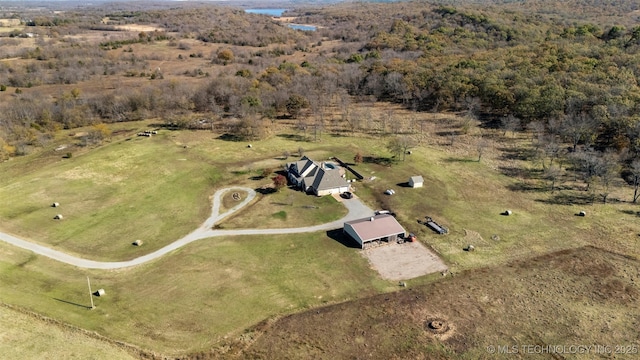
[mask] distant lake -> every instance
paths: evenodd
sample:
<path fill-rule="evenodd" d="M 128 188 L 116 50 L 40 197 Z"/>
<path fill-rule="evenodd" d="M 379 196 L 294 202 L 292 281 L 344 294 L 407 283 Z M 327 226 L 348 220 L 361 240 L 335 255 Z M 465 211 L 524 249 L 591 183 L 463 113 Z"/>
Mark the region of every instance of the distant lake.
<path fill-rule="evenodd" d="M 274 9 L 264 8 L 261 8 L 257 9 L 246 9 L 245 11 L 246 13 L 259 14 L 268 15 L 274 17 L 281 17 L 282 15 L 287 9 Z"/>
<path fill-rule="evenodd" d="M 296 30 L 309 31 L 315 31 L 317 30 L 316 26 L 311 25 L 293 24 L 287 24 L 288 26 L 289 27 Z"/>
<path fill-rule="evenodd" d="M 245 12 L 248 13 L 266 15 L 274 17 L 281 17 L 282 15 L 287 9 L 282 9 L 260 8 L 255 9 L 245 9 Z M 316 31 L 317 27 L 312 25 L 296 24 L 287 24 L 288 27 L 295 30 L 310 31 Z"/>

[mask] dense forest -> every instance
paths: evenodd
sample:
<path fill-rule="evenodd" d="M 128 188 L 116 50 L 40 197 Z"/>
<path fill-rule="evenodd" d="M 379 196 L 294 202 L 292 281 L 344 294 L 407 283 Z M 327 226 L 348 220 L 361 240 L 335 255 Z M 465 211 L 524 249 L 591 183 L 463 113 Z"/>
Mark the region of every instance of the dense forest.
<path fill-rule="evenodd" d="M 538 132 L 541 145 L 556 151 L 566 145 L 573 151 L 625 154 L 627 168 L 640 151 L 640 88 L 637 80 L 640 75 L 640 7 L 636 1 L 466 1 L 412 2 L 300 6 L 282 15 L 296 17 L 296 22 L 317 25 L 317 31 L 296 31 L 269 17 L 245 13 L 242 9 L 228 6 L 192 4 L 143 10 L 119 6 L 52 13 L 39 13 L 27 19 L 25 29 L 4 33 L 0 40 L 4 59 L 17 58 L 22 61 L 0 61 L 0 90 L 12 92 L 11 100 L 3 102 L 0 120 L 0 159 L 21 155 L 47 141 L 57 129 L 158 117 L 176 126 L 193 127 L 202 117 L 224 123 L 240 137 L 262 137 L 265 120 L 295 119 L 301 127 L 370 131 L 370 115 L 349 111 L 351 102 L 393 101 L 417 112 L 459 111 L 478 119 L 487 126 L 500 125 L 509 129 Z M 164 79 L 164 74 L 147 70 L 153 55 L 139 56 L 130 46 L 163 43 L 188 52 L 184 38 L 224 46 L 209 54 L 189 54 L 209 63 L 207 70 L 180 73 L 185 82 Z M 117 34 L 120 26 L 129 24 L 152 24 L 162 29 L 129 37 L 109 36 L 93 42 L 70 36 L 94 30 Z M 143 77 L 142 85 L 109 92 L 85 89 L 80 86 L 105 76 L 126 78 Z M 35 46 L 27 48 L 16 46 L 26 32 L 36 35 Z M 59 85 L 74 88 L 45 97 L 43 89 Z M 24 15 L 5 10 L 0 17 L 25 19 Z M 411 127 L 393 129 L 394 133 L 411 132 Z"/>

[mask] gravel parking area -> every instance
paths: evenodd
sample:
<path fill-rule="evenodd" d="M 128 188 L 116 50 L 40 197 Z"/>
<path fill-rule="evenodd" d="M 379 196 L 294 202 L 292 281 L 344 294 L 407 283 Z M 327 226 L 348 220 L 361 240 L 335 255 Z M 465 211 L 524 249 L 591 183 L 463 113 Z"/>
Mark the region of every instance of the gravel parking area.
<path fill-rule="evenodd" d="M 371 265 L 384 279 L 393 280 L 403 280 L 410 279 L 436 272 L 441 272 L 447 270 L 447 267 L 439 257 L 426 247 L 419 242 L 409 242 L 402 244 L 393 243 L 388 245 L 363 250 L 362 253 L 369 261 Z"/>

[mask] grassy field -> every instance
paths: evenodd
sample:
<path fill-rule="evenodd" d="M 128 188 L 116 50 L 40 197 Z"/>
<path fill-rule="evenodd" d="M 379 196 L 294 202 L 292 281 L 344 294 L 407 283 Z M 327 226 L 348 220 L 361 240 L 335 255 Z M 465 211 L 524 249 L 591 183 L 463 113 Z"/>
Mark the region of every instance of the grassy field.
<path fill-rule="evenodd" d="M 395 289 L 395 285 L 380 279 L 357 250 L 348 248 L 322 234 L 214 239 L 197 242 L 157 261 L 131 269 L 107 272 L 78 270 L 0 243 L 0 301 L 17 305 L 101 334 L 113 339 L 127 342 L 165 354 L 177 354 L 214 347 L 227 337 L 234 339 L 242 335 L 245 329 L 263 320 L 310 308 Z M 90 276 L 93 288 L 105 288 L 106 297 L 95 298 L 96 309 L 88 311 L 89 301 L 85 276 Z M 20 284 L 30 284 L 27 288 Z"/>
<path fill-rule="evenodd" d="M 71 158 L 63 159 L 61 154 L 44 159 L 27 157 L 4 164 L 0 182 L 0 197 L 10 205 L 0 209 L 3 230 L 89 258 L 111 260 L 137 257 L 139 249 L 132 248 L 131 243 L 137 239 L 144 240 L 149 252 L 181 237 L 197 227 L 210 214 L 209 198 L 222 176 L 222 169 L 190 156 L 189 151 L 174 143 L 167 132 L 153 138 L 133 137 L 128 140 L 120 140 L 92 150 L 78 153 Z M 62 214 L 64 218 L 61 222 L 52 219 L 57 214 Z M 61 203 L 59 208 L 51 208 L 53 202 Z"/>
<path fill-rule="evenodd" d="M 0 305 L 0 327 L 2 331 L 0 338 L 0 352 L 3 358 L 10 359 L 25 359 L 23 360 L 50 358 L 53 353 L 55 358 L 62 359 L 97 359 L 132 360 L 138 357 L 106 341 L 92 337 L 79 330 L 55 324 L 45 319 L 41 319 Z"/>
<path fill-rule="evenodd" d="M 428 285 L 417 286 L 410 283 L 409 289 L 342 304 L 325 307 L 319 311 L 308 311 L 256 327 L 257 340 L 237 358 L 267 359 L 333 359 L 337 358 L 414 359 L 545 359 L 553 358 L 586 359 L 606 358 L 637 359 L 640 348 L 637 332 L 638 311 L 637 304 L 640 293 L 638 274 L 640 263 L 636 260 L 590 247 L 584 247 L 540 256 L 502 266 L 486 268 L 443 279 Z M 434 320 L 442 325 L 437 331 L 431 324 Z"/>
<path fill-rule="evenodd" d="M 0 197 L 9 205 L 0 209 L 3 230 L 72 253 L 94 259 L 109 260 L 122 260 L 140 256 L 141 248 L 132 247 L 131 243 L 138 239 L 143 240 L 147 252 L 161 247 L 185 235 L 199 226 L 210 214 L 210 197 L 216 190 L 229 185 L 239 185 L 259 188 L 272 183 L 269 178 L 262 179 L 258 176 L 265 167 L 278 168 L 285 163 L 279 156 L 283 147 L 295 148 L 299 144 L 281 137 L 274 137 L 249 149 L 242 143 L 218 140 L 209 132 L 179 132 L 161 131 L 159 135 L 151 138 L 131 136 L 115 138 L 112 142 L 91 150 L 71 146 L 59 152 L 52 150 L 64 140 L 67 146 L 70 139 L 66 138 L 50 145 L 51 151 L 15 159 L 1 165 L 0 180 Z M 256 209 L 227 220 L 225 226 L 231 228 L 268 227 L 267 219 L 280 210 L 266 211 L 265 207 L 286 207 L 289 212 L 298 212 L 300 216 L 281 222 L 279 226 L 292 227 L 316 224 L 340 218 L 346 213 L 343 207 L 332 199 L 316 199 L 287 189 L 275 194 L 259 195 L 252 207 Z M 129 134 L 148 127 L 146 123 L 132 123 Z M 58 213 L 65 218 L 59 222 L 52 218 Z M 71 151 L 76 154 L 65 160 L 63 155 Z M 61 204 L 60 208 L 51 208 L 53 201 Z M 310 153 L 317 155 L 324 151 Z"/>
<path fill-rule="evenodd" d="M 296 152 L 301 145 L 309 157 L 322 160 L 334 155 L 348 162 L 360 151 L 367 160 L 355 168 L 368 179 L 355 185 L 357 195 L 373 208 L 394 210 L 400 222 L 443 257 L 454 274 L 471 269 L 525 260 L 536 255 L 590 245 L 639 258 L 637 206 L 623 201 L 631 189 L 616 188 L 611 204 L 587 203 L 557 204 L 557 198 L 581 199 L 575 190 L 565 189 L 552 193 L 541 190 L 521 190 L 524 179 L 503 175 L 501 153 L 494 149 L 479 163 L 471 145 L 441 146 L 438 136 L 425 136 L 407 159 L 391 166 L 383 165 L 390 155 L 385 148 L 386 139 L 324 135 L 321 142 L 301 142 L 289 132 L 251 143 L 232 142 L 206 131 L 166 131 L 151 139 L 128 135 L 150 127 L 150 122 L 120 124 L 123 130 L 106 145 L 93 149 L 72 147 L 74 156 L 67 160 L 52 148 L 74 140 L 65 134 L 49 150 L 0 164 L 0 197 L 9 205 L 0 208 L 2 229 L 60 249 L 96 259 L 128 259 L 166 244 L 193 230 L 209 215 L 211 194 L 220 188 L 237 185 L 260 189 L 271 184 L 270 178 L 259 178 L 264 168 L 279 168 L 284 162 L 282 151 Z M 206 351 L 236 342 L 251 344 L 253 334 L 244 330 L 260 322 L 309 309 L 397 290 L 397 284 L 381 280 L 360 254 L 321 233 L 297 235 L 214 238 L 193 243 L 165 257 L 135 268 L 108 272 L 79 270 L 0 243 L 0 300 L 139 347 L 169 355 Z M 279 193 L 263 195 L 244 211 L 222 223 L 223 228 L 287 226 L 301 222 L 323 222 L 341 217 L 343 209 L 333 198 L 318 198 L 283 189 Z M 107 297 L 96 298 L 96 310 L 87 311 L 86 276 L 91 276 L 93 287 L 106 289 Z M 447 236 L 436 235 L 417 221 L 429 215 L 451 230 Z M 403 186 L 413 174 L 425 177 L 425 188 L 414 189 Z M 411 280 L 412 287 L 435 282 L 434 275 Z M 134 239 L 143 239 L 145 247 L 130 246 Z M 382 194 L 387 187 L 397 190 L 393 197 Z M 461 250 L 470 243 L 477 248 L 473 253 Z M 57 212 L 66 216 L 58 223 L 52 218 Z M 499 214 L 508 208 L 514 212 L 510 217 Z M 574 216 L 579 210 L 587 210 L 587 217 Z M 60 209 L 49 207 L 54 200 L 61 203 Z M 529 166 L 524 161 L 510 166 Z"/>
<path fill-rule="evenodd" d="M 534 190 L 513 191 L 521 187 L 523 179 L 506 176 L 498 170 L 506 165 L 500 159 L 501 154 L 497 152 L 490 158 L 479 162 L 472 149 L 454 149 L 426 145 L 416 149 L 406 160 L 384 171 L 378 165 L 362 164 L 355 167 L 363 173 L 376 176 L 376 180 L 359 183 L 357 193 L 361 197 L 381 208 L 392 210 L 407 229 L 439 253 L 454 271 L 495 264 L 503 264 L 514 259 L 519 259 L 564 249 L 592 245 L 616 252 L 640 257 L 639 237 L 640 227 L 637 221 L 637 205 L 625 201 L 632 193 L 631 187 L 618 187 L 613 191 L 615 200 L 608 204 L 584 202 L 581 198 L 584 192 L 568 189 L 552 192 L 544 190 L 545 183 L 538 183 Z M 449 229 L 449 235 L 438 235 L 420 223 L 428 215 Z M 426 181 L 423 188 L 409 188 L 405 184 L 412 175 L 422 175 Z M 472 254 L 462 250 L 470 243 L 477 250 Z M 390 188 L 396 191 L 395 196 L 384 195 L 384 190 Z M 559 198 L 571 199 L 567 203 L 557 204 Z M 506 210 L 512 210 L 512 216 L 501 215 Z M 525 168 L 530 165 L 523 162 L 515 165 Z M 584 209 L 586 217 L 575 216 Z"/>
<path fill-rule="evenodd" d="M 240 213 L 222 221 L 219 228 L 229 229 L 238 228 L 289 228 L 300 227 L 329 222 L 340 219 L 347 214 L 346 208 L 331 196 L 320 197 L 310 196 L 298 191 L 287 189 L 283 189 L 275 193 L 271 193 L 266 196 L 261 196 Z M 248 224 L 247 219 L 252 219 Z"/>

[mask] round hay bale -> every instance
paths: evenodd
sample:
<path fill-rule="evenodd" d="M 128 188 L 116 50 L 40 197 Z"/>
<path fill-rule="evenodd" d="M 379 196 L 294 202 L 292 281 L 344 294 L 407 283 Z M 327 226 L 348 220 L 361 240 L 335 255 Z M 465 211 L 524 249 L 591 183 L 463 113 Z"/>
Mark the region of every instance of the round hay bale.
<path fill-rule="evenodd" d="M 99 297 L 104 296 L 105 296 L 106 293 L 104 289 L 100 289 L 95 292 L 94 291 L 94 295 Z"/>
<path fill-rule="evenodd" d="M 583 217 L 586 216 L 586 212 L 584 211 L 580 211 L 578 214 L 578 215 Z"/>
<path fill-rule="evenodd" d="M 470 252 L 474 251 L 475 249 L 476 248 L 472 245 L 470 244 L 463 250 Z"/>
<path fill-rule="evenodd" d="M 141 246 L 143 243 L 143 241 L 141 240 L 137 240 L 133 242 L 132 245 L 137 246 Z"/>
<path fill-rule="evenodd" d="M 58 214 L 54 216 L 54 219 L 57 220 L 61 220 L 63 219 L 63 215 L 59 214 Z"/>
<path fill-rule="evenodd" d="M 503 213 L 503 215 L 508 216 L 509 216 L 513 213 L 512 212 L 511 210 L 505 210 Z"/>
<path fill-rule="evenodd" d="M 61 205 L 57 202 L 55 202 L 50 206 L 54 207 L 58 207 Z"/>
<path fill-rule="evenodd" d="M 249 144 L 248 143 L 247 148 L 252 148 L 252 146 L 253 145 Z"/>

